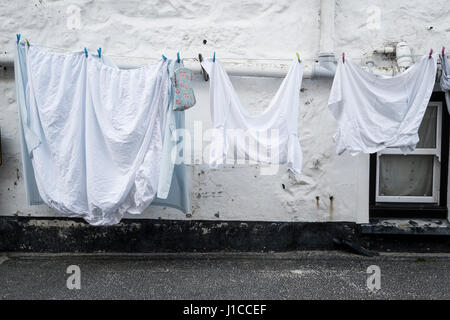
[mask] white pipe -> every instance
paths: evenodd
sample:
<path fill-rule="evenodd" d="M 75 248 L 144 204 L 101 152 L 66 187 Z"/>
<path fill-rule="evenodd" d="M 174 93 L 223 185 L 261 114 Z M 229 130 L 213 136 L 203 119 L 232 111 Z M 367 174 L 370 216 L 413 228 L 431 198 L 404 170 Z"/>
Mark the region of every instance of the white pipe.
<path fill-rule="evenodd" d="M 336 0 L 321 0 L 320 7 L 320 49 L 318 61 L 313 67 L 312 78 L 333 78 L 336 71 L 334 48 L 334 39 L 335 17 L 335 12 Z"/>
<path fill-rule="evenodd" d="M 337 66 L 336 68 L 335 58 L 334 54 L 323 54 L 319 56 L 319 62 L 313 65 L 312 76 L 313 79 L 320 78 L 334 78 L 335 73 Z"/>
<path fill-rule="evenodd" d="M 334 54 L 334 42 L 335 12 L 336 0 L 321 0 L 320 7 L 320 55 L 325 54 Z"/>
<path fill-rule="evenodd" d="M 262 64 L 250 66 L 239 63 L 230 63 L 228 64 L 224 63 L 225 70 L 230 76 L 253 77 L 260 77 L 283 78 L 286 76 L 289 66 L 289 64 L 279 65 L 266 65 Z M 9 67 L 14 67 L 14 59 L 12 55 L 0 55 L 0 66 Z M 196 74 L 201 74 L 200 62 L 185 61 L 185 66 L 190 69 Z M 131 69 L 140 67 L 141 66 L 125 61 L 118 61 L 118 67 L 122 69 Z M 304 78 L 310 79 L 312 76 L 312 67 L 309 65 L 305 65 Z"/>
<path fill-rule="evenodd" d="M 401 69 L 403 71 L 412 66 L 413 62 L 412 53 L 408 43 L 404 42 L 401 42 L 397 44 L 396 49 L 396 53 L 397 63 L 398 65 Z"/>
<path fill-rule="evenodd" d="M 287 74 L 289 68 L 289 64 L 274 65 L 272 64 L 260 64 L 250 65 L 237 62 L 230 62 L 228 63 L 223 63 L 224 67 L 226 71 L 229 76 L 252 77 L 284 78 Z M 191 70 L 195 74 L 199 75 L 201 72 L 200 63 L 193 61 L 186 61 L 185 59 L 184 63 L 185 67 Z M 129 69 L 138 68 L 139 66 L 128 62 L 123 60 L 118 60 L 117 64 L 119 68 L 124 69 Z M 311 66 L 305 64 L 304 78 L 311 78 L 312 74 L 311 70 L 312 70 Z"/>
<path fill-rule="evenodd" d="M 396 49 L 395 48 L 391 46 L 386 46 L 388 47 L 376 48 L 375 48 L 373 52 L 377 54 L 391 54 L 395 53 Z"/>
<path fill-rule="evenodd" d="M 224 64 L 225 69 L 229 76 L 252 77 L 284 78 L 286 76 L 289 66 L 288 64 L 280 65 L 258 65 L 250 66 L 236 63 L 234 64 Z M 305 79 L 329 78 L 334 76 L 334 72 L 332 69 L 324 68 L 317 64 L 306 64 L 303 77 Z M 0 67 L 14 67 L 14 61 L 12 55 L 0 55 Z M 200 64 L 197 62 L 185 61 L 185 66 L 193 71 L 194 74 L 201 74 Z M 392 69 L 381 68 L 373 67 L 373 73 L 377 75 L 383 75 L 388 76 L 392 74 Z M 124 61 L 119 63 L 118 64 L 119 68 L 128 69 L 137 68 L 141 65 L 135 65 Z M 336 65 L 333 63 L 334 69 Z"/>
<path fill-rule="evenodd" d="M 224 68 L 229 76 L 252 77 L 284 78 L 287 74 L 289 68 L 289 64 L 276 66 L 272 65 L 255 65 L 251 66 L 240 64 L 224 64 Z M 201 71 L 199 63 L 189 62 L 185 62 L 185 66 L 190 69 L 196 74 L 201 74 Z M 303 77 L 307 79 L 312 79 L 312 69 L 311 65 L 305 65 L 304 73 Z"/>

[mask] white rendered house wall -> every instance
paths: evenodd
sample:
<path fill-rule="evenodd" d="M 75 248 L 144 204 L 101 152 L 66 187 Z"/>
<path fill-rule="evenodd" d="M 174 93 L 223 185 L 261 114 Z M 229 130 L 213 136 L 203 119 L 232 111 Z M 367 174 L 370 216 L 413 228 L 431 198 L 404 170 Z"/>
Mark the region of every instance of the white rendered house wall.
<path fill-rule="evenodd" d="M 308 64 L 314 63 L 320 52 L 320 0 L 285 1 L 130 1 L 126 2 L 90 1 L 19 1 L 0 3 L 1 20 L 0 47 L 3 52 L 12 53 L 16 33 L 20 33 L 34 43 L 47 47 L 64 48 L 75 51 L 86 47 L 94 52 L 100 46 L 106 56 L 136 64 L 148 63 L 162 54 L 174 58 L 179 50 L 182 57 L 212 56 L 213 50 L 221 61 L 234 58 L 244 64 L 258 63 L 261 58 L 274 65 L 285 64 L 295 57 L 297 51 Z M 205 164 L 190 165 L 192 190 L 192 219 L 208 220 L 307 221 L 347 221 L 368 222 L 369 158 L 366 154 L 355 157 L 349 155 L 337 156 L 332 138 L 336 129 L 335 121 L 326 107 L 332 82 L 328 79 L 304 79 L 301 95 L 299 123 L 299 134 L 304 154 L 304 174 L 300 182 L 293 181 L 283 168 L 276 176 L 261 176 L 258 166 L 241 166 L 212 170 Z M 445 45 L 450 46 L 450 8 L 445 0 L 436 0 L 432 6 L 417 0 L 391 1 L 351 1 L 336 1 L 335 14 L 334 51 L 338 57 L 344 50 L 347 56 L 364 64 L 366 59 L 373 59 L 376 66 L 390 67 L 393 62 L 381 55 L 373 56 L 373 50 L 402 40 L 408 43 L 416 56 Z M 20 146 L 13 72 L 12 67 L 0 71 L 0 126 L 2 133 L 3 164 L 0 168 L 0 215 L 39 216 L 58 216 L 46 206 L 30 207 L 26 205 L 20 156 Z M 244 105 L 253 113 L 261 112 L 273 96 L 281 82 L 281 78 L 232 77 L 232 81 Z M 186 112 L 188 128 L 193 132 L 196 123 L 201 123 L 203 131 L 210 127 L 208 83 L 197 75 L 194 83 L 197 105 Z M 142 218 L 187 219 L 183 214 L 171 209 L 150 207 Z"/>

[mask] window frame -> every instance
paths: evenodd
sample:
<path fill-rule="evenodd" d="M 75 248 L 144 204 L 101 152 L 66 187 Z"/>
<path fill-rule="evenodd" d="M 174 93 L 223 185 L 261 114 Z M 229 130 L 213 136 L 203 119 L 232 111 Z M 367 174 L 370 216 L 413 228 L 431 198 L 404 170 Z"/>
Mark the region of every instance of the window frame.
<path fill-rule="evenodd" d="M 387 148 L 377 153 L 377 163 L 376 168 L 377 172 L 376 177 L 376 202 L 397 203 L 439 203 L 440 191 L 440 174 L 441 164 L 442 122 L 442 109 L 443 105 L 442 102 L 434 101 L 430 101 L 427 107 L 437 107 L 436 130 L 436 148 L 424 148 L 416 149 L 407 156 L 422 155 L 430 155 L 435 156 L 433 159 L 433 179 L 432 196 L 427 197 L 425 196 L 379 196 L 379 186 L 380 174 L 379 170 L 380 164 L 379 158 L 384 155 L 403 155 L 402 151 L 398 148 Z"/>
<path fill-rule="evenodd" d="M 377 184 L 377 177 L 378 155 L 374 154 L 370 155 L 369 190 L 369 219 L 384 219 L 388 218 L 395 219 L 402 218 L 411 219 L 415 218 L 436 219 L 447 219 L 448 214 L 447 203 L 447 198 L 449 163 L 449 116 L 444 92 L 440 91 L 432 94 L 429 104 L 438 102 L 442 105 L 441 110 L 441 118 L 440 135 L 441 139 L 440 144 L 440 167 L 438 201 L 437 203 L 415 202 L 385 202 L 377 201 L 376 195 L 378 191 Z"/>

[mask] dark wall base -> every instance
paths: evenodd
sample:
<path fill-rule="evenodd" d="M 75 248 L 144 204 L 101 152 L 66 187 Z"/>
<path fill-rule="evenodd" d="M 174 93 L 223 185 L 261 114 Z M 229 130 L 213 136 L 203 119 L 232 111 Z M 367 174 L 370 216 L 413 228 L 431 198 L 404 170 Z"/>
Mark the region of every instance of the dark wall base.
<path fill-rule="evenodd" d="M 353 223 L 282 223 L 260 222 L 224 222 L 202 221 L 129 220 L 125 220 L 116 226 L 106 227 L 93 227 L 79 219 L 51 218 L 0 217 L 0 252 L 80 252 L 84 253 L 103 252 L 199 252 L 232 251 L 252 252 L 271 251 L 277 252 L 311 250 L 329 250 L 338 249 L 333 241 L 334 238 L 345 239 L 362 245 L 370 249 L 388 251 L 439 252 L 450 252 L 450 236 L 369 235 L 361 233 L 361 227 Z"/>

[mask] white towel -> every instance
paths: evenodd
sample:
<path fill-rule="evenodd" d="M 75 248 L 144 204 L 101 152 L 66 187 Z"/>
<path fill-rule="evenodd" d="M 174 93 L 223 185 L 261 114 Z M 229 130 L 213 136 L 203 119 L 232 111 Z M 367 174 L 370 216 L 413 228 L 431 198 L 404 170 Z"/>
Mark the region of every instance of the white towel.
<path fill-rule="evenodd" d="M 35 46 L 30 46 L 28 54 L 28 67 L 30 110 L 30 127 L 39 136 L 41 143 L 31 154 L 37 183 L 42 199 L 50 206 L 65 216 L 82 218 L 94 225 L 109 225 L 118 223 L 125 213 L 138 214 L 143 212 L 156 196 L 162 145 L 160 122 L 161 118 L 160 112 L 167 105 L 169 80 L 167 70 L 167 62 L 162 61 L 157 64 L 131 70 L 120 70 L 104 65 L 94 56 L 85 57 L 84 53 L 60 54 L 47 52 Z"/>
<path fill-rule="evenodd" d="M 328 103 L 329 108 L 338 123 L 338 131 L 335 137 L 337 148 L 337 153 L 341 154 L 347 150 L 353 155 L 360 153 L 375 153 L 389 147 L 400 148 L 404 154 L 413 152 L 419 140 L 418 131 L 432 93 L 435 82 L 437 63 L 436 55 L 431 58 L 427 55 L 401 75 L 393 77 L 381 77 L 365 71 L 349 59 L 346 59 L 344 64 L 340 59 Z"/>

